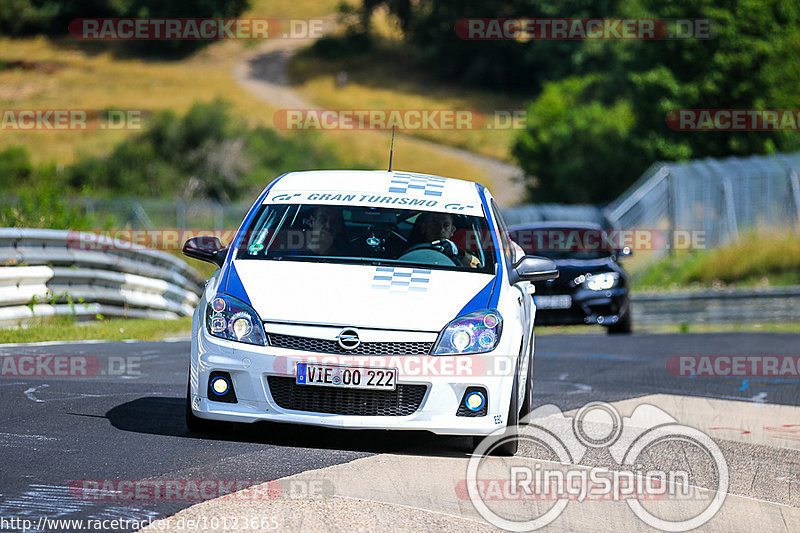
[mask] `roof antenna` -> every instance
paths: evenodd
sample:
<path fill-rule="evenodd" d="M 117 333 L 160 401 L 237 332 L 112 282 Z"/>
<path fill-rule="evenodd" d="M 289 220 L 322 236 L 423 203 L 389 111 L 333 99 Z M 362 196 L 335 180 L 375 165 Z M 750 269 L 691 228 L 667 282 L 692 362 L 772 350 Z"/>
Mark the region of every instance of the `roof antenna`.
<path fill-rule="evenodd" d="M 388 170 L 390 173 L 392 170 L 393 147 L 394 142 L 395 132 L 395 127 L 393 124 L 392 131 L 392 135 L 390 148 L 390 152 Z"/>

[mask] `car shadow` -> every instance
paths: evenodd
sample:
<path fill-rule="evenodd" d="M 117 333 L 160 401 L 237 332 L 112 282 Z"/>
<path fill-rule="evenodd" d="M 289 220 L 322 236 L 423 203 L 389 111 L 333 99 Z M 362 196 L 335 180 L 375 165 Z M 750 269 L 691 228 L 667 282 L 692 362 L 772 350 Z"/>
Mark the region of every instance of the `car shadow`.
<path fill-rule="evenodd" d="M 465 457 L 469 455 L 470 438 L 438 436 L 424 431 L 352 430 L 269 422 L 258 422 L 253 424 L 223 423 L 219 432 L 209 433 L 191 433 L 185 426 L 185 398 L 153 396 L 139 398 L 116 406 L 107 411 L 105 416 L 114 428 L 125 431 L 174 437 L 221 441 L 256 443 L 284 447 L 325 449 L 374 453 L 388 453 L 450 457 Z"/>

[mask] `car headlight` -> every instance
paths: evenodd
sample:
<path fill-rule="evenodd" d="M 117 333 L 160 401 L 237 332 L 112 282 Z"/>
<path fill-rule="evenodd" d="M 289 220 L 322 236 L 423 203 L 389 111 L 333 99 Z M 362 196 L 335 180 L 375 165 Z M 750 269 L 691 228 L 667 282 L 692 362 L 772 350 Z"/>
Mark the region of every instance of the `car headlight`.
<path fill-rule="evenodd" d="M 482 353 L 492 351 L 498 344 L 502 329 L 502 318 L 497 310 L 485 310 L 461 316 L 450 322 L 441 333 L 434 348 L 433 355 L 453 355 Z"/>
<path fill-rule="evenodd" d="M 229 340 L 258 345 L 265 346 L 265 336 L 261 322 L 257 314 L 251 307 L 237 299 L 228 295 L 218 294 L 208 304 L 206 310 L 206 328 L 210 335 Z"/>
<path fill-rule="evenodd" d="M 606 273 L 594 274 L 590 276 L 586 276 L 583 285 L 587 288 L 594 291 L 599 291 L 609 289 L 616 285 L 619 280 L 619 274 L 614 272 L 608 272 Z"/>

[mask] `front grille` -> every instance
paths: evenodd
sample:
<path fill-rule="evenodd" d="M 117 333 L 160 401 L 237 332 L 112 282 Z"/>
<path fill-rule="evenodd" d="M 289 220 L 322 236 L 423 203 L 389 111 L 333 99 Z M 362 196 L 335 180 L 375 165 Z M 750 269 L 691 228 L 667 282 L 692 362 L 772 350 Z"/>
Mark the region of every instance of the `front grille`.
<path fill-rule="evenodd" d="M 398 385 L 395 391 L 384 391 L 301 385 L 297 385 L 294 378 L 274 376 L 268 376 L 268 386 L 273 399 L 279 407 L 290 410 L 344 415 L 367 416 L 404 416 L 411 415 L 419 409 L 427 389 L 427 385 Z"/>
<path fill-rule="evenodd" d="M 346 350 L 339 346 L 338 341 L 268 333 L 267 338 L 270 346 L 301 351 L 337 354 L 372 355 L 429 355 L 433 346 L 433 342 L 363 342 L 352 350 Z"/>

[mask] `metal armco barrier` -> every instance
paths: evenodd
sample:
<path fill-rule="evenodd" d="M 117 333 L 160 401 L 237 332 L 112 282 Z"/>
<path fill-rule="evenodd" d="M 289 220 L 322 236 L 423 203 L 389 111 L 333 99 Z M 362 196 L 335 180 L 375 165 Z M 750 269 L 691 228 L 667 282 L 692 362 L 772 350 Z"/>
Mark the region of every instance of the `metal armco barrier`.
<path fill-rule="evenodd" d="M 757 289 L 717 290 L 664 292 L 637 292 L 632 295 L 634 327 L 638 323 L 643 325 L 673 323 L 746 322 L 775 322 L 800 321 L 800 286 Z"/>
<path fill-rule="evenodd" d="M 104 237 L 95 237 L 90 244 L 80 240 L 76 231 L 0 228 L 0 327 L 18 325 L 34 317 L 60 315 L 74 315 L 79 318 L 92 318 L 99 314 L 106 316 L 140 318 L 175 318 L 192 314 L 203 288 L 203 281 L 184 261 L 167 253 Z"/>

